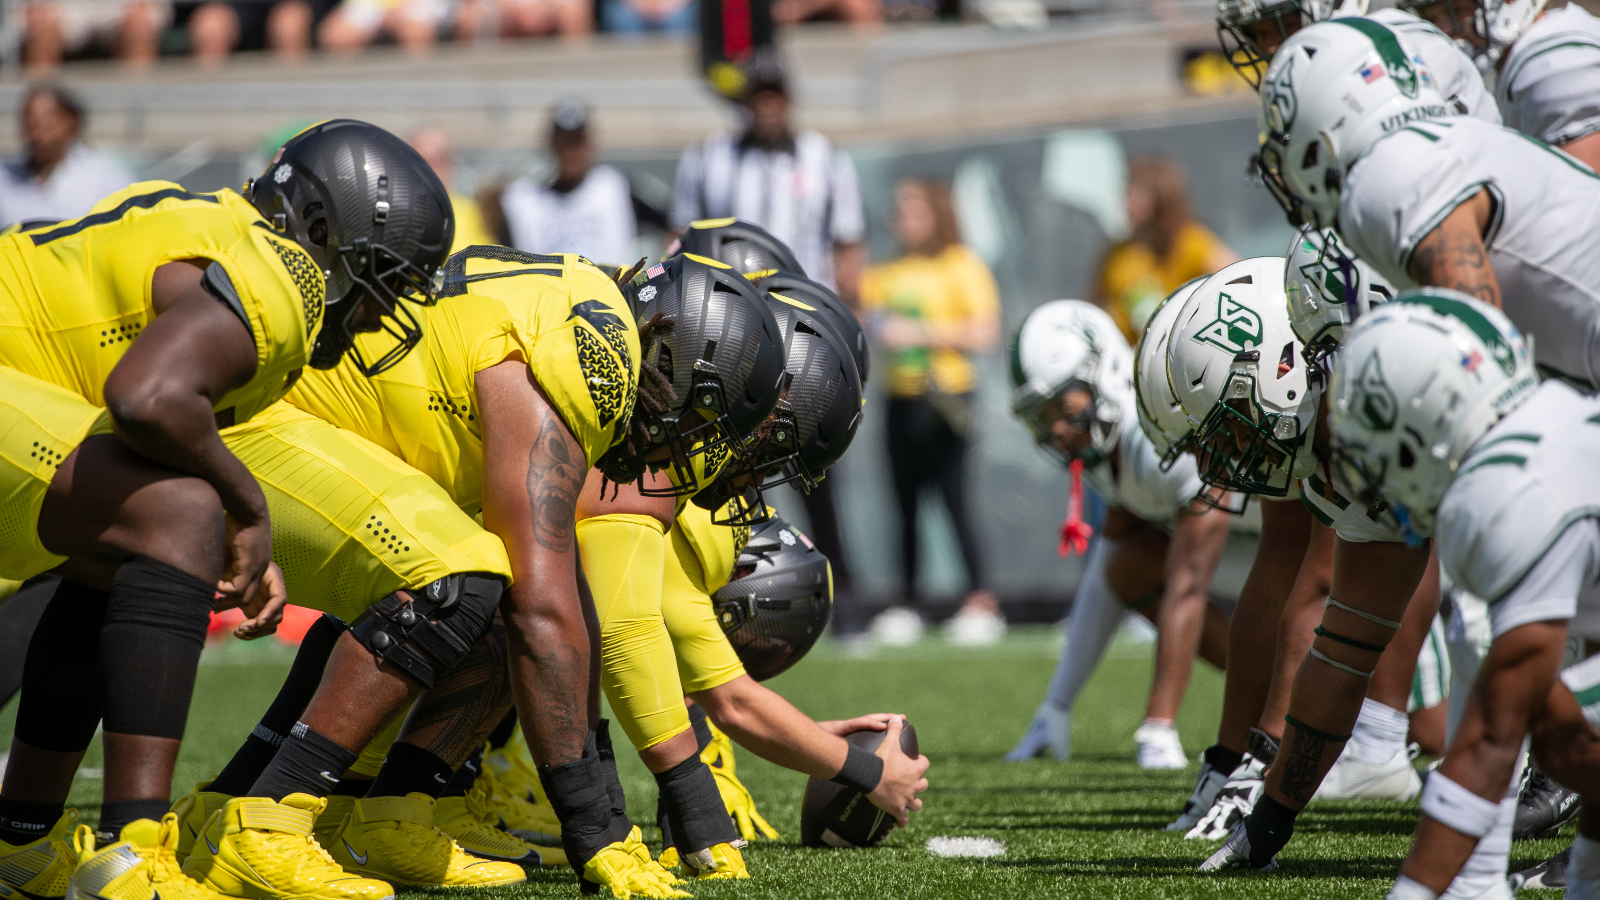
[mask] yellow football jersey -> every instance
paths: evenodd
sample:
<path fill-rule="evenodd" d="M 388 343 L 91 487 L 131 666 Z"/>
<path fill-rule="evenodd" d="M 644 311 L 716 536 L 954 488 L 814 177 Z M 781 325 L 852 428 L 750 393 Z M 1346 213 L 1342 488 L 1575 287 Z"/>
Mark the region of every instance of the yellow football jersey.
<path fill-rule="evenodd" d="M 397 365 L 369 380 L 347 362 L 329 371 L 308 371 L 286 398 L 294 405 L 371 440 L 437 481 L 469 515 L 481 511 L 483 487 L 481 412 L 475 389 L 475 373 L 519 354 L 531 366 L 536 382 L 581 444 L 590 467 L 622 436 L 634 403 L 639 373 L 639 340 L 633 316 L 616 285 L 594 265 L 574 254 L 536 255 L 500 247 L 473 246 L 449 258 L 438 305 L 422 310 L 423 341 Z"/>
<path fill-rule="evenodd" d="M 81 218 L 0 237 L 0 364 L 77 393 L 96 406 L 104 406 L 103 387 L 107 376 L 154 314 L 151 293 L 153 271 L 175 260 L 204 259 L 220 264 L 240 302 L 256 343 L 257 367 L 253 380 L 215 403 L 219 413 L 231 409 L 233 422 L 244 422 L 280 398 L 307 359 L 324 311 L 325 281 L 310 257 L 294 243 L 279 236 L 244 198 L 231 191 L 197 195 L 169 182 L 140 182 L 107 197 Z"/>
<path fill-rule="evenodd" d="M 680 510 L 675 522 L 674 532 L 682 537 L 695 556 L 693 561 L 686 560 L 684 568 L 692 583 L 707 595 L 713 594 L 730 581 L 738 555 L 749 541 L 751 531 L 748 526 L 725 526 L 712 523 L 712 512 L 692 504 Z"/>

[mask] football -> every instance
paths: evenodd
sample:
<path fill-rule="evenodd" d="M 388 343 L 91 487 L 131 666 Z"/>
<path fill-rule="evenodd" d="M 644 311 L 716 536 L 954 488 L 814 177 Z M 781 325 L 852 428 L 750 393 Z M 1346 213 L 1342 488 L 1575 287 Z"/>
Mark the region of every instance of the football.
<path fill-rule="evenodd" d="M 867 847 L 879 845 L 896 826 L 893 818 L 873 804 L 865 794 L 824 779 L 811 777 L 804 793 L 801 817 L 801 834 L 803 845 L 810 847 Z M 853 745 L 875 753 L 887 732 L 864 730 L 848 734 L 845 739 Z M 920 755 L 915 728 L 907 721 L 901 733 L 901 748 L 906 755 L 914 758 Z"/>

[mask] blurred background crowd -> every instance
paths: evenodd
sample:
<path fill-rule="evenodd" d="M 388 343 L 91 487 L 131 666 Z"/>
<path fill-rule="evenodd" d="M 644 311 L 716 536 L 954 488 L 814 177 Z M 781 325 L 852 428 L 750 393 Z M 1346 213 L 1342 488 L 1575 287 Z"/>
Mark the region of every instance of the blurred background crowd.
<path fill-rule="evenodd" d="M 199 191 L 238 186 L 288 134 L 329 115 L 367 116 L 405 135 L 453 189 L 459 246 L 492 242 L 531 252 L 575 251 L 607 264 L 659 256 L 689 221 L 733 215 L 762 225 L 793 248 L 805 269 L 856 308 L 873 341 L 867 416 L 851 454 L 811 496 L 781 491 L 775 502 L 830 555 L 839 592 L 835 632 L 901 644 L 940 620 L 949 639 L 970 645 L 998 641 L 1008 621 L 1054 621 L 1071 595 L 1081 561 L 1056 556 L 1056 535 L 1069 495 L 1066 474 L 1039 453 L 1010 415 L 1004 336 L 1038 303 L 1066 296 L 1090 299 L 1106 308 L 1134 341 L 1155 303 L 1177 285 L 1243 255 L 1281 252 L 1289 233 L 1265 191 L 1239 191 L 1240 165 L 1255 137 L 1249 95 L 1210 80 L 1216 64 L 1208 4 L 1179 0 L 1102 0 L 1099 19 L 1058 0 L 652 0 L 265 0 L 1 0 L 24 64 L 0 79 L 0 103 L 10 102 L 18 126 L 0 174 L 0 225 L 83 215 L 100 197 L 133 181 L 160 177 Z M 506 43 L 499 38 L 598 31 L 663 35 Z M 453 35 L 491 42 L 421 58 L 410 53 Z M 376 41 L 400 46 L 339 57 Z"/>

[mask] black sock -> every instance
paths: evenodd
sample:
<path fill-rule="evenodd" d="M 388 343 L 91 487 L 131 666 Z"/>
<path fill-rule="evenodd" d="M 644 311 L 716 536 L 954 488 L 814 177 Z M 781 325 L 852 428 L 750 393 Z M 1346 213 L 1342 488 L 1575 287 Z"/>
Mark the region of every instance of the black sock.
<path fill-rule="evenodd" d="M 1246 831 L 1251 847 L 1250 866 L 1260 868 L 1266 866 L 1287 843 L 1292 836 L 1298 811 L 1292 810 L 1269 796 L 1263 795 L 1245 821 Z"/>
<path fill-rule="evenodd" d="M 215 584 L 150 557 L 133 557 L 117 568 L 100 634 L 99 659 L 104 732 L 181 739 L 185 729 L 198 665 L 215 596 Z"/>
<path fill-rule="evenodd" d="M 481 769 L 484 750 L 480 749 L 472 753 L 463 764 L 454 774 L 439 796 L 444 797 L 464 797 L 472 788 Z"/>
<path fill-rule="evenodd" d="M 452 767 L 431 752 L 398 740 L 392 747 L 370 791 L 370 796 L 404 796 L 413 792 L 419 792 L 437 798 L 449 783 L 454 773 Z"/>
<path fill-rule="evenodd" d="M 694 853 L 720 843 L 735 841 L 739 836 L 720 794 L 711 771 L 696 755 L 665 771 L 654 775 L 666 806 L 669 825 L 680 854 Z"/>
<path fill-rule="evenodd" d="M 375 780 L 364 777 L 347 777 L 341 779 L 339 783 L 331 792 L 329 796 L 351 796 L 359 799 L 367 796 Z"/>
<path fill-rule="evenodd" d="M 503 747 L 510 741 L 518 721 L 515 707 L 509 710 L 496 727 L 488 736 L 487 740 L 491 749 L 497 750 Z"/>
<path fill-rule="evenodd" d="M 707 714 L 699 704 L 692 704 L 688 706 L 689 719 L 697 740 L 698 752 L 704 752 L 709 746 L 712 740 L 712 735 Z"/>
<path fill-rule="evenodd" d="M 140 800 L 114 801 L 104 802 L 101 807 L 101 818 L 96 830 L 96 840 L 102 846 L 117 841 L 124 826 L 138 819 L 149 819 L 159 822 L 170 808 L 170 802 L 165 799 L 144 799 Z"/>
<path fill-rule="evenodd" d="M 15 727 L 15 737 L 34 747 L 62 753 L 76 753 L 86 751 L 101 721 L 101 701 L 99 671 L 99 640 L 109 594 L 67 581 L 60 581 L 33 632 L 24 665 L 21 697 Z"/>
<path fill-rule="evenodd" d="M 1204 751 L 1204 760 L 1215 771 L 1225 775 L 1231 774 L 1238 767 L 1242 761 L 1243 754 L 1228 749 L 1219 744 L 1213 744 Z"/>
<path fill-rule="evenodd" d="M 338 785 L 344 772 L 359 758 L 359 752 L 344 747 L 301 723 L 296 723 L 270 764 L 248 792 L 248 796 L 265 797 L 278 801 L 293 793 L 305 793 L 324 798 Z"/>
<path fill-rule="evenodd" d="M 61 817 L 65 809 L 65 803 L 43 804 L 24 803 L 0 797 L 0 840 L 13 846 L 19 846 L 43 838 Z"/>
<path fill-rule="evenodd" d="M 323 616 L 306 632 L 287 678 L 271 705 L 250 735 L 208 789 L 235 797 L 246 794 L 268 767 L 288 733 L 306 710 L 319 685 L 327 662 L 346 626 L 329 616 Z"/>

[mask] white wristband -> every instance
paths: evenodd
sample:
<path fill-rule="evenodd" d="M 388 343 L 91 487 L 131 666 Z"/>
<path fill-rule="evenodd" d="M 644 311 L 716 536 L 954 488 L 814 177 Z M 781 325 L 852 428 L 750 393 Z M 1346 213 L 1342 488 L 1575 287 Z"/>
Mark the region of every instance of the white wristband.
<path fill-rule="evenodd" d="M 1469 836 L 1480 839 L 1492 830 L 1499 815 L 1499 804 L 1480 797 L 1446 777 L 1437 769 L 1429 776 L 1421 798 L 1422 812 L 1440 823 Z"/>

